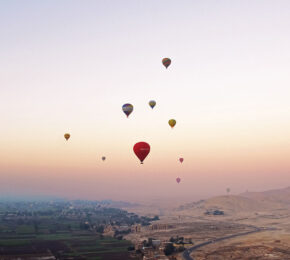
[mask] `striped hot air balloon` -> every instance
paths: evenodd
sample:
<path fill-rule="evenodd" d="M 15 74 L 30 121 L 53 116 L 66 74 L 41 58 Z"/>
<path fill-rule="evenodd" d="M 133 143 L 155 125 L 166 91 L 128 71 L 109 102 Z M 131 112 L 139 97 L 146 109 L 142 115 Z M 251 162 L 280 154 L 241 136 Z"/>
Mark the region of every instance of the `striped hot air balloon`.
<path fill-rule="evenodd" d="M 164 58 L 162 59 L 162 63 L 166 68 L 167 69 L 170 65 L 171 63 L 171 59 L 169 58 Z"/>
<path fill-rule="evenodd" d="M 132 105 L 128 103 L 127 103 L 123 105 L 122 108 L 123 112 L 125 113 L 128 118 L 130 114 L 131 114 L 133 110 L 133 105 Z"/>

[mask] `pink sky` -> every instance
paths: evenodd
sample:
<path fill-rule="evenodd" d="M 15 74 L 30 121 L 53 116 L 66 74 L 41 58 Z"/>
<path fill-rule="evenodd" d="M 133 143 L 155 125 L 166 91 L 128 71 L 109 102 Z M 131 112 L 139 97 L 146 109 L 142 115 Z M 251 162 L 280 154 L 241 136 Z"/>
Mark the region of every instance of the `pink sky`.
<path fill-rule="evenodd" d="M 0 28 L 1 32 L 0 65 L 0 119 L 0 194 L 39 194 L 73 198 L 104 199 L 110 198 L 136 201 L 177 198 L 191 200 L 223 194 L 229 186 L 234 193 L 290 186 L 290 90 L 289 70 L 290 64 L 289 1 L 178 1 L 153 1 L 114 1 L 99 1 L 29 1 L 24 5 L 21 1 L 5 2 L 0 3 Z M 133 145 L 140 141 L 147 141 L 151 146 L 151 152 L 142 166 L 133 153 Z M 120 109 L 124 103 L 134 104 L 134 110 L 128 120 Z M 162 57 L 171 57 L 172 65 L 166 70 L 161 63 Z M 172 130 L 167 123 L 170 118 L 176 118 L 177 126 Z M 153 111 L 148 104 L 152 98 L 158 103 Z M 72 133 L 68 143 L 63 137 L 64 132 Z M 182 180 L 179 186 L 175 180 L 178 175 Z M 178 162 L 178 157 L 184 157 L 184 164 Z M 108 158 L 105 162 L 100 161 L 103 154 Z"/>

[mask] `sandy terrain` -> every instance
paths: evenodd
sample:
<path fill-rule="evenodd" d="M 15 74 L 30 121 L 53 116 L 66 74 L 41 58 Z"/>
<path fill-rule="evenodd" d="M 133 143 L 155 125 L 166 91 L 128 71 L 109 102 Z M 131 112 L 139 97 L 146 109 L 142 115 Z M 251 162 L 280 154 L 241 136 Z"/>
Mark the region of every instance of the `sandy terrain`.
<path fill-rule="evenodd" d="M 164 241 L 168 240 L 172 237 L 180 236 L 191 239 L 194 245 L 207 241 L 234 234 L 242 233 L 260 228 L 265 229 L 273 229 L 273 231 L 266 231 L 226 240 L 211 244 L 200 248 L 192 254 L 195 260 L 208 259 L 208 260 L 231 259 L 290 259 L 290 188 L 285 189 L 269 191 L 258 193 L 249 193 L 239 196 L 229 195 L 216 197 L 206 200 L 179 205 L 174 208 L 169 206 L 163 207 L 158 207 L 151 205 L 129 210 L 145 215 L 159 215 L 161 220 L 156 223 L 169 225 L 167 229 L 153 230 L 147 227 L 143 227 L 140 233 L 131 233 L 126 238 L 135 242 L 142 241 L 150 237 Z M 222 210 L 225 214 L 221 216 L 207 215 L 203 214 L 208 210 Z"/>
<path fill-rule="evenodd" d="M 285 234 L 275 231 L 271 232 L 265 232 L 249 235 L 245 237 L 236 238 L 224 241 L 214 244 L 208 245 L 194 252 L 191 256 L 196 260 L 205 260 L 203 259 L 212 260 L 235 259 L 251 260 L 250 259 L 264 260 L 279 259 L 290 259 L 290 234 Z"/>
<path fill-rule="evenodd" d="M 167 230 L 152 230 L 148 227 L 142 227 L 141 232 L 139 233 L 131 233 L 125 237 L 133 242 L 142 241 L 149 238 L 164 240 L 168 240 L 172 237 L 176 237 L 178 235 L 179 237 L 190 238 L 195 244 L 220 237 L 220 236 L 229 235 L 241 232 L 250 231 L 254 229 L 250 226 L 242 224 L 229 223 L 218 221 L 210 221 L 196 220 L 191 222 L 183 223 L 185 222 L 180 223 L 167 220 L 163 217 L 158 223 L 166 223 L 169 225 Z"/>

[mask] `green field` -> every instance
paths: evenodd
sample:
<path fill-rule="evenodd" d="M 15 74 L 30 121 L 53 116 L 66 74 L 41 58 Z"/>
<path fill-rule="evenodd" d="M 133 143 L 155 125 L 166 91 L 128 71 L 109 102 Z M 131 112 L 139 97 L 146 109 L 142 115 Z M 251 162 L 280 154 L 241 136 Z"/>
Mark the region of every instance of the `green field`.
<path fill-rule="evenodd" d="M 37 257 L 50 255 L 60 259 L 88 259 L 121 260 L 138 259 L 129 257 L 128 247 L 132 245 L 129 241 L 123 240 L 120 238 L 108 237 L 104 237 L 101 232 L 96 232 L 101 227 L 111 223 L 112 219 L 122 225 L 133 222 L 124 212 L 117 209 L 105 210 L 86 208 L 82 208 L 82 210 L 68 211 L 66 205 L 56 205 L 52 206 L 44 205 L 44 208 L 37 204 L 37 210 L 29 206 L 29 210 L 21 204 L 23 208 L 20 212 L 19 207 L 12 208 L 9 204 L 9 209 L 0 204 L 0 244 L 1 260 L 12 259 L 19 257 Z"/>

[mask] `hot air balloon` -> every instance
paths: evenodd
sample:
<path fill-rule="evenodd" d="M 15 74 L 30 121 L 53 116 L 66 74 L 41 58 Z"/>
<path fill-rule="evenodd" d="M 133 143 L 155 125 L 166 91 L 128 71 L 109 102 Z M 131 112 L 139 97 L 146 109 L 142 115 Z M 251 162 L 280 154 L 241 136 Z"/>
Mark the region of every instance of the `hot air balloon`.
<path fill-rule="evenodd" d="M 177 184 L 178 183 L 179 184 L 181 180 L 178 176 L 176 179 Z"/>
<path fill-rule="evenodd" d="M 106 159 L 105 155 L 104 157 L 103 155 L 102 160 L 105 161 Z"/>
<path fill-rule="evenodd" d="M 70 139 L 70 134 L 69 133 L 65 133 L 64 136 L 64 137 L 68 142 L 69 137 Z"/>
<path fill-rule="evenodd" d="M 145 158 L 146 158 L 150 151 L 150 145 L 148 143 L 144 142 L 139 142 L 134 145 L 133 150 L 136 155 L 139 159 L 141 163 L 142 165 Z"/>
<path fill-rule="evenodd" d="M 176 124 L 176 120 L 172 119 L 171 118 L 168 122 L 168 123 L 171 127 L 172 129 Z"/>
<path fill-rule="evenodd" d="M 163 58 L 162 61 L 163 65 L 167 68 L 166 69 L 170 66 L 171 62 L 171 59 L 167 58 Z"/>
<path fill-rule="evenodd" d="M 133 109 L 133 105 L 126 103 L 128 104 L 124 104 L 122 107 L 123 112 L 127 115 L 128 118 L 131 113 L 132 113 Z"/>
<path fill-rule="evenodd" d="M 179 158 L 180 163 L 181 163 L 185 160 L 183 158 Z"/>
<path fill-rule="evenodd" d="M 230 188 L 227 188 L 226 190 L 229 195 L 230 192 Z"/>
<path fill-rule="evenodd" d="M 148 102 L 150 103 L 149 104 L 152 109 L 155 107 L 156 103 L 156 101 L 152 100 Z"/>

